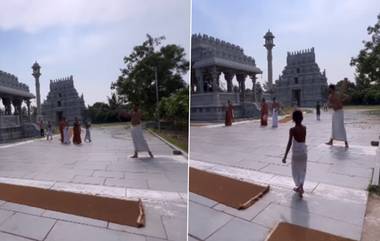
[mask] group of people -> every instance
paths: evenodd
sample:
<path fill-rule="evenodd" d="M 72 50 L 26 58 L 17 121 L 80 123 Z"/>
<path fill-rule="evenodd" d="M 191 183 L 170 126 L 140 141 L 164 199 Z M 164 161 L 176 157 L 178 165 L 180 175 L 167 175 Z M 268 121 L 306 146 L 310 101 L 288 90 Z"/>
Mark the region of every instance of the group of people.
<path fill-rule="evenodd" d="M 72 132 L 71 134 L 69 123 L 64 117 L 60 120 L 59 124 L 60 140 L 62 144 L 70 144 L 71 142 L 71 136 L 73 137 L 72 140 L 73 143 L 78 145 L 82 143 L 81 132 L 81 124 L 78 118 L 76 116 L 73 125 Z M 46 137 L 48 141 L 54 140 L 53 139 L 53 126 L 50 121 L 47 122 L 46 129 L 44 123 L 44 122 L 41 118 L 38 124 L 39 124 L 40 131 L 41 137 L 45 137 L 45 128 L 46 130 Z M 84 142 L 92 142 L 91 137 L 91 133 L 90 129 L 91 125 L 89 122 L 86 122 L 84 128 L 85 126 L 85 135 Z"/>
<path fill-rule="evenodd" d="M 52 125 L 50 121 L 47 122 L 46 130 L 46 134 L 47 140 L 52 140 L 53 138 L 53 129 Z M 43 137 L 45 136 L 45 127 L 44 122 L 41 118 L 38 123 L 38 125 L 40 129 L 40 136 Z"/>
<path fill-rule="evenodd" d="M 138 158 L 138 152 L 147 152 L 152 159 L 154 157 L 145 139 L 143 134 L 143 130 L 141 124 L 142 118 L 142 114 L 139 109 L 138 105 L 134 105 L 132 112 L 129 114 L 131 121 L 132 128 L 131 129 L 131 134 L 133 142 L 134 148 L 134 153 L 130 158 Z M 60 140 L 62 144 L 71 144 L 71 136 L 73 144 L 80 145 L 82 142 L 81 134 L 82 130 L 80 121 L 76 116 L 72 127 L 71 129 L 69 123 L 63 116 L 59 123 Z M 47 140 L 51 141 L 53 138 L 53 127 L 50 121 L 47 122 L 46 129 L 44 122 L 41 118 L 38 124 L 40 129 L 41 138 L 45 136 L 45 128 Z M 85 133 L 84 142 L 92 142 L 90 129 L 91 125 L 89 122 L 85 122 Z"/>
<path fill-rule="evenodd" d="M 295 109 L 292 114 L 292 119 L 295 124 L 294 127 L 290 128 L 288 141 L 285 153 L 282 162 L 285 163 L 291 147 L 292 148 L 291 167 L 292 175 L 295 185 L 294 191 L 298 193 L 301 198 L 302 198 L 304 191 L 304 183 L 306 174 L 307 158 L 306 133 L 307 133 L 306 128 L 302 123 L 303 119 L 303 114 L 301 110 Z M 333 108 L 332 119 L 332 131 L 330 139 L 326 144 L 329 145 L 333 145 L 333 140 L 344 141 L 346 149 L 349 147 L 344 123 L 344 118 L 342 98 L 336 93 L 335 85 L 329 85 L 328 89 L 329 91 L 328 102 L 323 105 L 323 110 L 328 111 L 328 107 Z M 267 126 L 268 124 L 269 106 L 263 97 L 261 104 L 261 109 L 260 122 L 261 126 Z M 272 111 L 272 127 L 278 127 L 278 114 L 281 107 L 274 97 L 271 107 Z M 226 110 L 225 126 L 232 126 L 233 116 L 233 106 L 229 100 Z M 317 120 L 320 121 L 321 106 L 319 102 L 316 103 L 316 112 Z"/>
<path fill-rule="evenodd" d="M 260 123 L 263 127 L 268 125 L 269 107 L 268 103 L 266 102 L 265 98 L 263 98 L 261 104 L 261 108 Z M 272 126 L 273 128 L 277 128 L 278 126 L 278 116 L 280 108 L 280 104 L 277 102 L 275 96 L 272 100 L 271 108 L 272 112 Z"/>
<path fill-rule="evenodd" d="M 269 107 L 265 99 L 266 98 L 263 98 L 261 104 L 261 112 L 260 120 L 261 126 L 267 126 L 268 124 Z M 234 110 L 230 100 L 228 100 L 227 105 L 225 108 L 225 126 L 232 126 L 232 125 L 234 118 Z M 278 116 L 280 108 L 280 104 L 276 101 L 276 98 L 273 98 L 273 101 L 271 106 L 272 110 L 272 127 L 274 128 L 278 127 Z"/>
<path fill-rule="evenodd" d="M 80 120 L 76 117 L 75 117 L 73 125 L 72 132 L 70 132 L 70 128 L 69 123 L 64 117 L 59 121 L 60 140 L 62 144 L 69 144 L 71 143 L 70 139 L 72 134 L 72 143 L 78 145 L 82 143 L 81 132 L 82 130 Z M 91 125 L 89 122 L 86 122 L 84 126 L 86 131 L 85 134 L 84 142 L 92 142 L 90 129 Z"/>

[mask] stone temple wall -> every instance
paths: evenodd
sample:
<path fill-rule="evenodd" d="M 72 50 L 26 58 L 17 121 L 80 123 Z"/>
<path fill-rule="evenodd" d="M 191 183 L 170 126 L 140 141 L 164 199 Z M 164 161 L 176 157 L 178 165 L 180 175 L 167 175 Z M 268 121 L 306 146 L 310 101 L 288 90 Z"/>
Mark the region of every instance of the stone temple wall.
<path fill-rule="evenodd" d="M 202 34 L 192 34 L 192 62 L 194 62 L 207 58 L 213 57 L 217 57 L 223 59 L 234 61 L 234 62 L 249 65 L 256 66 L 254 58 L 251 57 L 244 54 L 244 50 L 240 46 L 209 36 L 205 34 L 201 35 Z"/>
<path fill-rule="evenodd" d="M 22 90 L 28 92 L 29 92 L 29 88 L 26 84 L 22 83 L 19 82 L 17 77 L 14 75 L 0 70 L 0 86 L 8 87 L 13 89 Z"/>
<path fill-rule="evenodd" d="M 42 109 L 42 114 L 45 121 L 49 121 L 57 125 L 61 117 L 65 117 L 69 122 L 70 126 L 76 117 L 82 120 L 84 119 L 85 103 L 84 104 L 83 94 L 80 98 L 77 91 L 74 86 L 73 76 L 69 77 L 50 81 L 50 90 L 45 101 L 44 102 L 41 107 Z"/>

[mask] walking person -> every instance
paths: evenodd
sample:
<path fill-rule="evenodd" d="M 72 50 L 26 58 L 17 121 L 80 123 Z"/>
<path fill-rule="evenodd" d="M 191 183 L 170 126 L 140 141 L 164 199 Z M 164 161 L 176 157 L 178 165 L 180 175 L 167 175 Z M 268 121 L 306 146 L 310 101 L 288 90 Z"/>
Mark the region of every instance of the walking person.
<path fill-rule="evenodd" d="M 47 140 L 49 141 L 53 140 L 53 129 L 52 125 L 50 121 L 48 121 L 47 126 L 47 132 L 46 137 L 47 135 Z"/>
<path fill-rule="evenodd" d="M 320 117 L 321 113 L 320 109 L 321 109 L 320 103 L 321 102 L 317 101 L 316 108 L 316 118 L 319 122 L 320 121 Z"/>
<path fill-rule="evenodd" d="M 76 116 L 75 119 L 73 126 L 73 144 L 79 145 L 80 143 L 81 145 L 81 125 L 79 120 Z"/>
<path fill-rule="evenodd" d="M 263 98 L 261 104 L 261 126 L 267 126 L 268 122 L 267 124 L 268 118 L 268 104 L 266 102 L 265 98 Z"/>
<path fill-rule="evenodd" d="M 344 118 L 343 105 L 342 101 L 338 95 L 337 96 L 335 85 L 330 84 L 332 85 L 329 85 L 329 93 L 328 102 L 329 106 L 333 109 L 332 118 L 332 132 L 330 140 L 325 144 L 329 145 L 333 145 L 333 140 L 337 140 L 346 142 L 345 143 L 345 147 L 348 148 L 349 146 L 348 144 L 346 132 L 344 124 Z"/>
<path fill-rule="evenodd" d="M 286 163 L 287 156 L 290 149 L 292 146 L 292 154 L 291 163 L 292 175 L 295 185 L 294 191 L 298 193 L 301 198 L 303 197 L 304 187 L 303 189 L 306 174 L 307 158 L 307 147 L 305 143 L 306 139 L 306 126 L 302 125 L 303 115 L 300 110 L 295 110 L 292 114 L 292 118 L 296 125 L 289 130 L 289 137 L 287 146 L 285 154 L 282 160 L 283 163 Z"/>
<path fill-rule="evenodd" d="M 69 124 L 67 120 L 64 121 L 63 137 L 63 144 L 68 144 L 72 143 L 70 141 L 70 131 Z"/>
<path fill-rule="evenodd" d="M 64 117 L 62 117 L 59 123 L 60 139 L 61 143 L 64 143 L 64 130 L 66 123 L 66 121 Z"/>
<path fill-rule="evenodd" d="M 135 104 L 133 108 L 133 110 L 131 114 L 131 122 L 132 126 L 131 133 L 134 146 L 134 155 L 130 157 L 133 158 L 138 158 L 138 152 L 148 152 L 148 153 L 151 158 L 155 158 L 150 150 L 148 145 L 143 135 L 143 131 L 141 125 L 142 114 L 139 110 L 139 108 L 137 104 Z"/>
<path fill-rule="evenodd" d="M 42 118 L 39 120 L 40 135 L 42 137 L 46 136 L 45 135 L 44 126 L 44 122 Z"/>
<path fill-rule="evenodd" d="M 328 107 L 327 103 L 324 103 L 323 108 L 325 112 L 328 112 Z"/>
<path fill-rule="evenodd" d="M 275 97 L 273 97 L 272 108 L 272 128 L 277 128 L 278 126 L 278 115 L 280 106 L 278 102 L 277 102 Z"/>
<path fill-rule="evenodd" d="M 225 126 L 231 126 L 234 118 L 233 109 L 233 107 L 229 99 L 227 105 L 225 112 Z"/>
<path fill-rule="evenodd" d="M 91 123 L 87 121 L 85 125 L 85 131 L 86 129 L 85 135 L 84 142 L 87 142 L 87 140 L 90 144 L 92 140 L 91 139 L 91 130 L 90 132 Z"/>

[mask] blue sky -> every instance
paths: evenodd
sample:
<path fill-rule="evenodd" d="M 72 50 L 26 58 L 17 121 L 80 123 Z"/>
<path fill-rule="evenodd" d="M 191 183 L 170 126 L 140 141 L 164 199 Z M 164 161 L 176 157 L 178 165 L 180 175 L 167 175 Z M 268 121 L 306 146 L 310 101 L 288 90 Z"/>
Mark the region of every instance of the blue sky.
<path fill-rule="evenodd" d="M 83 93 L 87 105 L 99 101 L 106 101 L 106 97 L 110 95 L 110 83 L 116 79 L 120 73 L 119 69 L 123 66 L 123 57 L 129 54 L 134 46 L 141 43 L 146 39 L 146 33 L 156 36 L 165 35 L 166 39 L 165 43 L 174 43 L 184 47 L 189 54 L 190 38 L 190 0 L 146 0 L 142 1 L 136 0 L 67 0 L 63 1 L 35 0 L 10 0 L 8 1 L 0 1 L 0 70 L 15 74 L 20 81 L 29 85 L 31 92 L 35 94 L 35 87 L 31 67 L 36 59 L 42 67 L 41 86 L 41 93 L 42 99 L 46 98 L 50 80 L 71 75 L 74 75 L 74 83 L 79 93 Z"/>
<path fill-rule="evenodd" d="M 328 82 L 334 83 L 346 77 L 354 81 L 354 69 L 349 66 L 350 59 L 358 54 L 363 45 L 362 41 L 369 38 L 366 30 L 369 25 L 373 26 L 377 20 L 376 16 L 380 13 L 380 2 L 376 0 L 258 0 L 241 0 L 237 1 L 223 0 L 192 0 L 192 33 L 204 33 L 233 43 L 242 47 L 247 55 L 254 57 L 258 66 L 265 73 L 257 79 L 263 82 L 267 80 L 266 50 L 263 46 L 264 42 L 263 36 L 269 28 L 275 36 L 274 41 L 276 45 L 273 50 L 274 79 L 278 79 L 286 63 L 286 52 L 314 47 L 316 52 L 316 60 L 321 70 L 326 69 Z M 246 86 L 250 86 L 248 80 Z"/>

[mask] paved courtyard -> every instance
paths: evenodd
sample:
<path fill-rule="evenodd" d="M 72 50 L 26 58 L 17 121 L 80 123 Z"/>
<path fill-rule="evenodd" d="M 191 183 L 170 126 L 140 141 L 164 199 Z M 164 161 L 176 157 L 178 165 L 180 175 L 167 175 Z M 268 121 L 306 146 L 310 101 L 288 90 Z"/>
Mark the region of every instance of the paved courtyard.
<path fill-rule="evenodd" d="M 174 241 L 186 239 L 187 185 L 187 157 L 172 155 L 172 149 L 156 137 L 145 132 L 145 136 L 152 151 L 155 155 L 155 159 L 150 159 L 147 154 L 142 154 L 140 159 L 129 158 L 133 153 L 133 146 L 129 130 L 122 126 L 92 128 L 93 143 L 85 143 L 79 146 L 60 144 L 57 135 L 51 143 L 43 139 L 0 145 L 0 181 L 14 183 L 29 183 L 33 185 L 47 186 L 56 189 L 66 190 L 131 198 L 142 198 L 146 214 L 146 227 L 139 229 L 98 220 L 0 201 L 0 240 L 19 241 L 35 240 L 58 241 L 107 240 L 135 240 L 150 241 L 169 240 Z"/>
<path fill-rule="evenodd" d="M 191 157 L 190 166 L 257 183 L 269 184 L 271 188 L 270 192 L 248 209 L 241 211 L 236 210 L 190 192 L 189 215 L 189 240 L 252 240 L 263 241 L 277 222 L 285 221 L 350 238 L 360 241 L 367 200 L 367 194 L 365 190 L 372 180 L 372 176 L 375 169 L 380 167 L 379 152 L 377 148 L 370 146 L 370 141 L 378 140 L 380 132 L 380 118 L 365 111 L 347 110 L 344 115 L 350 148 L 345 150 L 343 142 L 331 147 L 324 144 L 329 139 L 331 131 L 331 113 L 322 112 L 322 121 L 315 121 L 315 114 L 306 114 L 304 123 L 307 127 L 308 163 L 305 187 L 306 193 L 302 201 L 292 192 L 293 184 L 290 167 L 290 154 L 286 164 L 282 164 L 281 160 L 286 147 L 289 128 L 293 125 L 291 121 L 281 125 L 276 130 L 270 127 L 260 128 L 258 121 L 246 121 L 227 128 L 222 125 L 215 125 L 191 127 Z"/>

